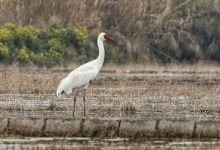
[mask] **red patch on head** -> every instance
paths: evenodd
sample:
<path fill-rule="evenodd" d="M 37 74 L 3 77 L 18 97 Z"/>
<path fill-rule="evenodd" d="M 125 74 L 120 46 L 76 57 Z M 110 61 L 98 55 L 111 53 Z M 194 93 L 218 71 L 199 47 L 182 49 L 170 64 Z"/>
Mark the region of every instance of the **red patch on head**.
<path fill-rule="evenodd" d="M 104 37 L 107 41 L 108 40 L 110 39 L 108 35 L 106 34 L 105 33 Z"/>

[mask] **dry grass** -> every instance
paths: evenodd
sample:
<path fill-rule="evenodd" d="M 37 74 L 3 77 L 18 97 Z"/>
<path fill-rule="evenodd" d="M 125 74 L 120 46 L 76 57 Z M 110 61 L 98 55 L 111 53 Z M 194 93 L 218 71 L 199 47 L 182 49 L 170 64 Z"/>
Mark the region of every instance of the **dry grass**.
<path fill-rule="evenodd" d="M 220 92 L 219 84 L 220 80 L 219 71 L 219 67 L 214 65 L 210 66 L 207 65 L 181 66 L 174 65 L 170 66 L 137 66 L 133 65 L 127 66 L 117 66 L 107 65 L 103 70 L 98 77 L 90 86 L 87 91 L 87 115 L 95 117 L 134 117 L 183 118 L 207 118 L 220 119 L 220 105 L 219 101 L 220 97 L 218 93 Z M 58 83 L 67 73 L 70 69 L 62 70 L 60 69 L 46 70 L 34 68 L 29 69 L 25 68 L 19 69 L 13 68 L 2 68 L 0 74 L 0 116 L 11 115 L 48 116 L 71 116 L 71 112 L 73 105 L 73 98 L 74 94 L 59 99 L 55 97 L 55 93 Z M 83 109 L 82 93 L 80 93 L 76 105 L 76 115 L 81 117 Z M 129 68 L 134 68 L 129 70 Z"/>

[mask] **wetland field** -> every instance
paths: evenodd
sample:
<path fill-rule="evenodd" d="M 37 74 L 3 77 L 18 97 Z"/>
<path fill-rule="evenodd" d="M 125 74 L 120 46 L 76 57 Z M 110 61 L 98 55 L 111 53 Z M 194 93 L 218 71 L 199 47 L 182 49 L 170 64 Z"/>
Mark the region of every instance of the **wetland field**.
<path fill-rule="evenodd" d="M 104 67 L 98 76 L 87 89 L 86 112 L 86 117 L 112 118 L 116 117 L 123 118 L 160 119 L 170 119 L 211 120 L 220 121 L 220 68 L 216 65 L 205 65 L 200 64 L 196 65 L 177 65 L 159 66 L 155 65 L 143 66 L 144 65 L 137 66 L 133 65 L 125 66 L 114 66 L 108 65 Z M 0 117 L 15 117 L 19 116 L 38 117 L 52 117 L 54 118 L 71 117 L 72 114 L 74 93 L 70 95 L 66 95 L 59 99 L 55 96 L 56 88 L 60 80 L 72 70 L 68 68 L 44 69 L 25 67 L 20 68 L 16 67 L 2 67 L 0 70 Z M 159 149 L 175 149 L 175 146 L 185 149 L 205 149 L 205 147 L 217 149 L 219 145 L 219 141 L 210 139 L 206 141 L 198 141 L 178 139 L 173 140 L 163 139 L 144 140 L 138 144 L 134 142 L 129 142 L 125 139 L 116 139 L 116 141 L 107 139 L 99 140 L 95 139 L 73 139 L 69 138 L 64 139 L 59 137 L 39 139 L 35 137 L 31 138 L 10 137 L 2 135 L 0 141 L 0 147 L 5 148 L 9 145 L 14 146 L 23 144 L 23 147 L 38 144 L 38 146 L 43 145 L 45 149 L 51 146 L 58 149 L 55 140 L 59 143 L 64 143 L 63 147 L 67 149 L 110 149 L 109 144 L 112 145 L 112 149 Z M 76 110 L 75 114 L 78 118 L 83 116 L 83 107 L 82 92 L 80 92 L 76 104 Z M 70 147 L 64 142 L 69 143 L 73 142 L 75 146 Z M 45 141 L 49 143 L 45 145 Z M 74 68 L 75 66 L 69 67 Z"/>

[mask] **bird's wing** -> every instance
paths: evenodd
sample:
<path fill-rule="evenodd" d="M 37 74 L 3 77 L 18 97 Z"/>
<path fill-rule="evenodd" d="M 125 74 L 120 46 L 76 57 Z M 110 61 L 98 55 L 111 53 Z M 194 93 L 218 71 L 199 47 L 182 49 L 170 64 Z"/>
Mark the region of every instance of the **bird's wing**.
<path fill-rule="evenodd" d="M 96 69 L 91 69 L 87 71 L 81 71 L 83 72 L 78 71 L 68 75 L 67 77 L 62 80 L 61 81 L 59 85 L 58 84 L 57 92 L 57 96 L 59 96 L 62 92 L 63 94 L 63 91 L 68 94 L 70 94 L 71 93 L 73 89 L 82 87 L 83 86 L 88 85 L 91 80 L 94 80 L 98 73 L 98 70 Z"/>
<path fill-rule="evenodd" d="M 69 80 L 71 81 L 73 88 L 76 88 L 89 84 L 90 81 L 93 80 L 94 80 L 98 73 L 98 70 L 94 68 L 86 71 L 82 71 L 76 72 L 73 74 L 71 75 L 73 76 L 69 76 Z"/>
<path fill-rule="evenodd" d="M 86 72 L 87 71 L 97 69 L 95 68 L 96 64 L 96 60 L 92 60 L 94 61 L 91 61 L 77 68 L 71 72 L 70 72 L 68 76 L 72 76 L 71 75 L 76 73 L 77 72 Z"/>

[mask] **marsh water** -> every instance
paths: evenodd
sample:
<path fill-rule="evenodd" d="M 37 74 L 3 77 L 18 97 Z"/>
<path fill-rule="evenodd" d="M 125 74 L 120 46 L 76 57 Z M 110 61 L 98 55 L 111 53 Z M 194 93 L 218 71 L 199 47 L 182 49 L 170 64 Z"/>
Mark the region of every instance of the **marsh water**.
<path fill-rule="evenodd" d="M 21 137 L 9 137 L 5 138 L 3 136 L 0 140 L 0 150 L 24 150 L 29 149 L 52 150 L 90 150 L 134 150 L 138 149 L 142 150 L 146 149 L 147 150 L 179 150 L 177 149 L 186 150 L 208 150 L 213 149 L 211 150 L 216 150 L 220 149 L 220 140 L 212 139 L 202 139 L 198 140 L 190 139 L 139 139 L 133 140 L 117 138 L 113 139 L 102 139 L 80 138 L 75 138 L 53 137 Z"/>

